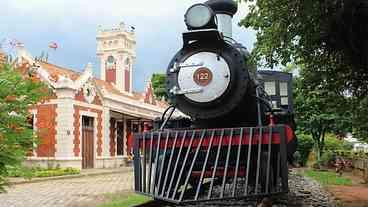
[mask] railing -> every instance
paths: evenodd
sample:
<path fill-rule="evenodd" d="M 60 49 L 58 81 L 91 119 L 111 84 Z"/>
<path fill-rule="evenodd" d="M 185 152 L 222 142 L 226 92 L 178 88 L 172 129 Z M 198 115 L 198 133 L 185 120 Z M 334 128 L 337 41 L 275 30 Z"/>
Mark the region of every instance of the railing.
<path fill-rule="evenodd" d="M 157 131 L 135 134 L 134 153 L 134 165 L 135 191 L 152 197 L 156 199 L 176 203 L 187 203 L 214 200 L 246 198 L 257 196 L 265 196 L 288 192 L 287 144 L 292 138 L 288 132 L 287 127 L 282 125 L 264 127 L 200 130 L 179 130 Z"/>

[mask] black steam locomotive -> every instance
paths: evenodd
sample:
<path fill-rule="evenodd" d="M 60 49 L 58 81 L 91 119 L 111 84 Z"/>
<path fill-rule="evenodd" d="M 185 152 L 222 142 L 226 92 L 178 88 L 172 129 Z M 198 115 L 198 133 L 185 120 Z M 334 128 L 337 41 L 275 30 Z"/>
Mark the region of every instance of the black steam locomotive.
<path fill-rule="evenodd" d="M 167 70 L 167 92 L 171 106 L 165 113 L 154 130 L 135 135 L 134 158 L 135 188 L 136 192 L 152 196 L 156 199 L 175 203 L 196 202 L 215 200 L 247 198 L 257 196 L 270 196 L 288 191 L 288 162 L 295 151 L 296 139 L 294 132 L 295 125 L 293 119 L 291 84 L 291 74 L 271 71 L 257 71 L 248 65 L 249 54 L 246 48 L 232 39 L 232 17 L 237 11 L 237 4 L 231 0 L 210 0 L 202 4 L 195 4 L 188 9 L 185 15 L 185 22 L 189 31 L 183 34 L 183 47 L 172 59 Z M 176 109 L 188 116 L 186 117 L 171 117 Z"/>

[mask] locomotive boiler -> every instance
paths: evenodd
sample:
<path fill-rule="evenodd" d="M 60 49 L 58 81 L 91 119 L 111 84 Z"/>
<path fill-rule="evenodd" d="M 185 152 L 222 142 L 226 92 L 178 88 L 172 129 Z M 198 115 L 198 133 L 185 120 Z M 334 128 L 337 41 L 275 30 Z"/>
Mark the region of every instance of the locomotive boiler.
<path fill-rule="evenodd" d="M 135 135 L 134 158 L 135 188 L 136 192 L 151 196 L 159 200 L 174 203 L 199 202 L 269 196 L 288 192 L 288 164 L 296 147 L 295 127 L 292 111 L 291 74 L 268 71 L 257 71 L 249 65 L 249 54 L 246 48 L 232 38 L 232 18 L 237 12 L 237 4 L 231 0 L 210 0 L 204 3 L 192 5 L 185 13 L 185 23 L 189 31 L 182 34 L 183 46 L 171 60 L 167 70 L 167 92 L 170 106 L 158 122 L 158 128 Z M 185 114 L 187 118 L 171 118 L 176 109 Z"/>

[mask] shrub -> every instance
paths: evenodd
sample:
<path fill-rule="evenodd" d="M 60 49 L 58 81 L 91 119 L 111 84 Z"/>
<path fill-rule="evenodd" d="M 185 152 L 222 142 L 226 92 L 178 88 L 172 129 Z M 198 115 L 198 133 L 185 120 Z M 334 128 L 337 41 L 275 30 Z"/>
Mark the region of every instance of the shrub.
<path fill-rule="evenodd" d="M 27 178 L 36 177 L 50 177 L 68 175 L 72 175 L 79 174 L 80 170 L 79 169 L 71 168 L 59 168 L 61 167 L 55 168 L 49 168 L 51 169 L 36 167 L 32 168 L 22 167 L 8 167 L 8 176 L 11 177 L 23 177 Z"/>
<path fill-rule="evenodd" d="M 308 158 L 309 155 L 313 148 L 313 140 L 311 136 L 303 133 L 299 133 L 297 132 L 298 143 L 297 152 L 298 150 L 300 154 L 299 158 L 300 156 L 299 160 L 295 160 L 302 166 L 305 166 L 307 162 Z"/>
<path fill-rule="evenodd" d="M 331 151 L 326 151 L 321 157 L 320 164 L 327 167 L 331 167 L 335 165 L 334 164 L 336 159 L 336 153 L 335 153 Z"/>
<path fill-rule="evenodd" d="M 30 168 L 22 166 L 7 166 L 7 176 L 10 177 L 20 177 L 31 178 L 33 176 L 33 172 L 34 170 Z"/>
<path fill-rule="evenodd" d="M 71 168 L 60 168 L 58 169 L 53 169 L 37 171 L 34 172 L 34 176 L 37 177 L 52 177 L 56 176 L 71 175 L 79 174 L 81 172 L 77 169 Z"/>
<path fill-rule="evenodd" d="M 321 160 L 317 163 L 314 164 L 319 165 L 330 166 L 332 162 L 335 158 L 336 157 L 336 153 L 332 153 L 332 152 L 341 151 L 345 151 L 343 152 L 349 151 L 352 149 L 352 145 L 344 140 L 342 140 L 338 139 L 335 135 L 331 134 L 327 134 L 325 138 L 325 143 L 324 152 L 321 157 Z M 314 142 L 311 136 L 297 131 L 298 145 L 297 151 L 298 150 L 300 154 L 300 159 L 298 162 L 301 166 L 305 166 L 307 161 L 308 161 L 308 157 L 314 146 Z"/>

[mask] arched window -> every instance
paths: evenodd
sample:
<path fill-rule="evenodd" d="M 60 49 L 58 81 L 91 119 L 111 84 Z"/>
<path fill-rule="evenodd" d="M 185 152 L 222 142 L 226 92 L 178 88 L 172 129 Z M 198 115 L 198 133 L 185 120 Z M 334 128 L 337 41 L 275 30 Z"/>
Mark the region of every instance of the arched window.
<path fill-rule="evenodd" d="M 107 62 L 110 63 L 115 63 L 115 59 L 111 54 L 109 57 L 108 55 Z"/>
<path fill-rule="evenodd" d="M 130 65 L 130 59 L 128 57 L 125 61 L 125 65 L 128 66 Z"/>
<path fill-rule="evenodd" d="M 111 54 L 110 56 L 108 56 L 106 63 L 107 69 L 114 69 L 115 67 L 116 60 L 115 59 Z"/>

